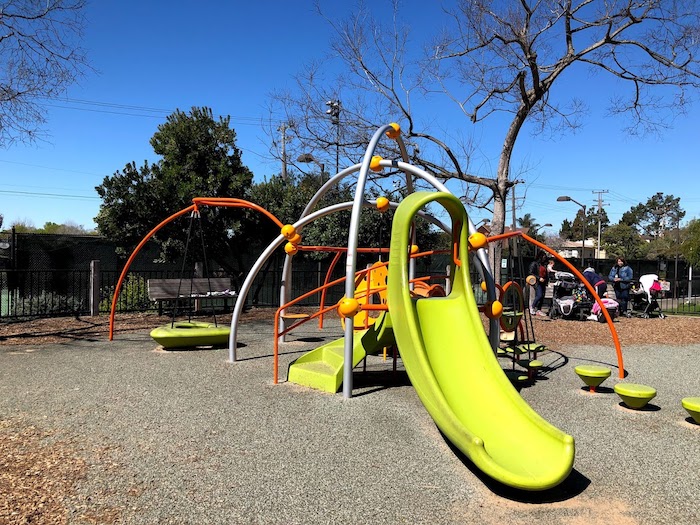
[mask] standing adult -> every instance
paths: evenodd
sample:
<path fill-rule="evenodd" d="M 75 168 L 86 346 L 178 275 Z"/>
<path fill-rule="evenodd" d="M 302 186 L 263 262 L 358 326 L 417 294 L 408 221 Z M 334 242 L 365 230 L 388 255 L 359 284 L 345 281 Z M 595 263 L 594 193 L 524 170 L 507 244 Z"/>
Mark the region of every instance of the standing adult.
<path fill-rule="evenodd" d="M 629 291 L 633 277 L 633 270 L 627 265 L 626 260 L 622 257 L 618 257 L 616 263 L 611 269 L 608 277 L 613 283 L 616 299 L 619 304 L 620 310 L 620 315 L 629 317 L 628 309 Z"/>
<path fill-rule="evenodd" d="M 541 310 L 547 286 L 549 279 L 547 267 L 547 256 L 546 252 L 540 252 L 538 259 L 538 273 L 535 274 L 537 278 L 535 299 L 531 308 L 534 310 L 534 315 L 541 316 L 547 316 Z"/>
<path fill-rule="evenodd" d="M 538 252 L 534 260 L 530 264 L 528 268 L 528 275 L 527 286 L 529 310 L 531 315 L 536 315 L 536 310 L 534 304 L 536 298 L 538 283 L 540 265 L 540 261 L 542 256 L 542 252 Z M 534 278 L 532 281 L 529 279 Z"/>

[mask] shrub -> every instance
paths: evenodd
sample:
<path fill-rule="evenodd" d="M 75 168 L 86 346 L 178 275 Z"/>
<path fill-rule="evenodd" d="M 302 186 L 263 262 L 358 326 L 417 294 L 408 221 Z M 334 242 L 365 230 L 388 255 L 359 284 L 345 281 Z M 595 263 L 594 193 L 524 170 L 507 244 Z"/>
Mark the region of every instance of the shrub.
<path fill-rule="evenodd" d="M 153 304 L 148 297 L 147 281 L 144 277 L 136 275 L 128 275 L 123 282 L 119 296 L 118 310 L 125 311 L 137 311 L 148 310 L 152 308 Z M 111 286 L 101 289 L 100 294 L 101 298 L 99 312 L 110 312 L 112 304 L 115 286 Z"/>

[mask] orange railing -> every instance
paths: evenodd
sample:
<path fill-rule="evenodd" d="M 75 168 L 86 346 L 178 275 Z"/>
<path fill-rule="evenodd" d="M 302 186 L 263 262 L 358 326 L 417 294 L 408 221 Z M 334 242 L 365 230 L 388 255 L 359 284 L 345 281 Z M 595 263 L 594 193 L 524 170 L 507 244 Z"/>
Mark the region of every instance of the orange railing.
<path fill-rule="evenodd" d="M 281 331 L 279 329 L 281 312 L 299 302 L 313 295 L 323 291 L 331 287 L 345 282 L 345 277 L 341 277 L 331 282 L 303 294 L 283 305 L 278 308 L 275 313 L 274 322 L 273 365 L 273 383 L 277 385 L 279 374 L 278 370 L 279 364 L 279 339 L 287 333 L 309 321 L 325 314 L 337 308 L 335 304 L 324 308 L 322 307 L 315 313 L 292 324 Z M 387 310 L 387 305 L 363 305 L 361 309 L 372 310 Z M 370 269 L 365 269 L 356 272 L 356 276 L 360 277 L 372 270 Z M 381 288 L 371 290 L 373 294 L 381 290 Z"/>

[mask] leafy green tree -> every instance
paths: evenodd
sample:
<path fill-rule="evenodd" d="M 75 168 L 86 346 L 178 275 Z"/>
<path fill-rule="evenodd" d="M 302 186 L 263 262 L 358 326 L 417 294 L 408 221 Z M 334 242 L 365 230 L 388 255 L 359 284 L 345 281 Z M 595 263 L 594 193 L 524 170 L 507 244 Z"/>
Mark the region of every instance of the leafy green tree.
<path fill-rule="evenodd" d="M 46 222 L 42 228 L 37 229 L 37 233 L 55 234 L 72 235 L 83 235 L 94 234 L 94 232 L 87 230 L 84 226 L 71 222 L 61 224 L 52 222 Z"/>
<path fill-rule="evenodd" d="M 573 238 L 572 233 L 572 222 L 567 219 L 563 219 L 559 232 L 559 235 L 562 239 L 569 240 Z"/>
<path fill-rule="evenodd" d="M 601 243 L 609 257 L 624 257 L 629 259 L 638 258 L 644 253 L 646 244 L 636 230 L 627 224 L 621 223 L 608 227 L 602 235 Z"/>
<path fill-rule="evenodd" d="M 155 153 L 163 157 L 153 165 L 146 162 L 139 168 L 133 161 L 110 177 L 106 177 L 96 189 L 103 202 L 95 219 L 100 233 L 115 242 L 123 255 L 130 252 L 146 233 L 170 215 L 189 206 L 193 197 L 233 197 L 244 198 L 252 182 L 252 173 L 241 162 L 241 152 L 235 143 L 236 133 L 230 126 L 230 117 L 214 119 L 211 109 L 194 107 L 189 114 L 178 110 L 159 126 L 151 141 Z M 203 215 L 202 231 L 208 255 L 235 277 L 243 271 L 243 261 L 240 255 L 247 241 L 256 237 L 253 224 L 245 219 L 245 212 L 226 208 L 208 208 Z M 160 246 L 162 260 L 173 260 L 183 253 L 187 238 L 187 227 L 177 220 L 156 233 L 155 240 Z"/>
<path fill-rule="evenodd" d="M 538 230 L 540 226 L 536 221 L 535 217 L 532 217 L 530 213 L 526 213 L 521 217 L 517 218 L 516 223 L 521 228 L 527 228 L 532 234 L 533 230 L 536 235 L 536 230 Z"/>
<path fill-rule="evenodd" d="M 681 245 L 681 253 L 690 266 L 695 267 L 700 267 L 700 220 L 693 218 L 684 230 L 684 240 Z"/>
<path fill-rule="evenodd" d="M 573 222 L 566 219 L 561 224 L 560 235 L 564 238 L 570 240 L 581 240 L 584 234 L 584 223 L 585 225 L 585 234 L 586 238 L 596 237 L 598 230 L 598 212 L 597 208 L 586 208 L 586 214 L 584 219 L 583 209 L 579 208 Z M 600 214 L 601 232 L 609 225 L 609 219 L 604 209 L 602 209 Z"/>
<path fill-rule="evenodd" d="M 529 230 L 525 233 L 534 239 L 544 243 L 545 241 L 545 237 L 544 233 L 540 232 L 541 225 L 537 223 L 535 218 L 528 212 L 521 217 L 517 218 L 516 222 L 519 227 L 524 229 L 526 228 Z M 522 249 L 520 253 L 524 256 L 534 256 L 537 249 L 530 243 L 521 243 Z"/>
<path fill-rule="evenodd" d="M 11 227 L 18 233 L 29 233 L 36 232 L 37 230 L 32 221 L 27 219 L 22 219 L 12 222 Z"/>
<path fill-rule="evenodd" d="M 63 224 L 55 223 L 50 221 L 45 223 L 42 227 L 38 228 L 29 220 L 24 219 L 13 222 L 12 226 L 17 233 L 57 234 L 72 235 L 86 235 L 95 234 L 96 232 L 88 230 L 83 226 L 72 222 L 62 223 Z M 0 229 L 2 225 L 0 221 Z"/>
<path fill-rule="evenodd" d="M 672 195 L 665 195 L 661 192 L 658 192 L 648 199 L 646 203 L 634 206 L 628 211 L 623 214 L 620 222 L 636 228 L 641 234 L 649 236 L 656 239 L 662 236 L 667 232 L 678 227 L 686 212 L 680 206 L 680 198 L 677 198 Z"/>
<path fill-rule="evenodd" d="M 299 217 L 320 186 L 318 176 L 310 174 L 301 176 L 289 174 L 286 179 L 280 176 L 276 176 L 267 181 L 253 185 L 250 191 L 250 200 L 270 210 L 274 210 L 279 219 L 285 222 L 295 222 Z M 308 245 L 345 247 L 347 244 L 351 212 L 346 210 L 323 217 L 304 227 L 302 231 L 302 243 Z M 392 211 L 381 212 L 365 208 L 361 216 L 358 242 L 361 247 L 388 247 L 391 231 Z M 330 190 L 317 206 L 317 209 L 339 202 L 351 202 L 354 197 L 354 187 L 346 185 Z M 421 250 L 429 250 L 435 248 L 439 235 L 424 221 L 419 221 L 417 229 L 417 241 Z M 275 237 L 279 232 L 272 223 L 262 222 L 258 226 L 260 232 L 265 232 L 264 237 Z M 330 256 L 327 251 L 310 254 L 313 259 L 324 259 Z M 368 198 L 376 198 L 380 194 L 371 188 L 368 193 Z"/>

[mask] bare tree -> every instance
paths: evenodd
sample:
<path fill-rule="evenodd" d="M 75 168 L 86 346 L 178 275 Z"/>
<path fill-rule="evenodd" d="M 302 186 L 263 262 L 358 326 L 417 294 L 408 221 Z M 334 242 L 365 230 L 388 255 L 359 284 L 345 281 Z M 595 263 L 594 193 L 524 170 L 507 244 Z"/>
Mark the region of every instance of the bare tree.
<path fill-rule="evenodd" d="M 394 15 L 384 27 L 362 6 L 349 18 L 337 23 L 327 16 L 338 37 L 332 44 L 333 58 L 342 62 L 342 73 L 330 82 L 318 66 L 310 66 L 298 79 L 298 92 L 275 95 L 275 100 L 285 108 L 288 120 L 294 123 L 300 148 L 323 148 L 333 144 L 325 128 L 329 125 L 322 112 L 323 98 L 342 98 L 342 147 L 349 158 L 369 129 L 376 129 L 388 115 L 399 116 L 406 139 L 419 145 L 418 162 L 438 176 L 468 182 L 466 197 L 468 204 L 486 206 L 493 212 L 492 232 L 503 232 L 506 218 L 506 196 L 516 182 L 511 174 L 511 159 L 518 137 L 528 122 L 540 131 L 556 132 L 577 127 L 586 109 L 583 102 L 552 89 L 566 71 L 583 67 L 618 78 L 619 92 L 611 94 L 610 114 L 629 116 L 628 130 L 634 132 L 659 131 L 671 112 L 682 111 L 700 84 L 698 49 L 700 42 L 700 13 L 695 0 L 454 0 L 446 10 L 440 33 L 433 36 L 420 55 L 411 46 L 408 28 L 400 26 L 400 2 L 393 0 Z M 494 177 L 481 177 L 470 173 L 469 163 L 473 150 L 470 141 L 451 136 L 439 127 L 437 116 L 417 122 L 417 106 L 436 96 L 448 97 L 465 116 L 465 128 L 499 113 L 509 115 Z M 596 87 L 590 75 L 591 89 Z"/>
<path fill-rule="evenodd" d="M 6 147 L 15 142 L 33 142 L 43 135 L 42 127 L 46 121 L 46 109 L 42 104 L 42 100 L 63 95 L 66 88 L 77 80 L 85 71 L 88 66 L 85 54 L 79 45 L 84 25 L 83 12 L 86 0 L 2 0 L 0 4 L 0 62 L 3 66 L 0 75 L 0 147 Z"/>

